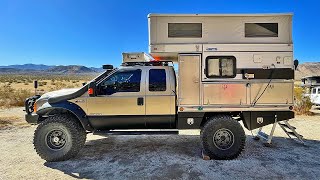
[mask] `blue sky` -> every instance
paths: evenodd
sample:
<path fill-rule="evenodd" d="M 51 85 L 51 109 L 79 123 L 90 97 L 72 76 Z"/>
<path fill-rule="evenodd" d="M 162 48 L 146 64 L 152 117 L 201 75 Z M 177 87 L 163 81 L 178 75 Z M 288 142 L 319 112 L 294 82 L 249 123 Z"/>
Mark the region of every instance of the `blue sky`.
<path fill-rule="evenodd" d="M 0 65 L 19 64 L 29 63 L 55 65 L 64 65 L 75 64 L 98 67 L 102 64 L 109 64 L 120 65 L 122 52 L 133 52 L 148 51 L 148 33 L 147 14 L 152 13 L 267 13 L 294 12 L 293 27 L 293 33 L 295 57 L 303 62 L 320 61 L 320 17 L 319 13 L 320 1 L 314 0 L 238 0 L 196 0 L 192 1 L 184 0 L 107 0 L 37 0 L 0 0 Z"/>

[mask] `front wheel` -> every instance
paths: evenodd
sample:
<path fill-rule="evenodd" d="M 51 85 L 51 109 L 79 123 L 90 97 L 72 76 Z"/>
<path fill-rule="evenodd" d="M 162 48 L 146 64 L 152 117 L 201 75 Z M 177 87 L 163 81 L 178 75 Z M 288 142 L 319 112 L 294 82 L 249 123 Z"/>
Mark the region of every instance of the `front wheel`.
<path fill-rule="evenodd" d="M 61 161 L 69 159 L 77 155 L 79 151 L 83 146 L 86 140 L 86 133 L 78 120 L 69 115 L 54 115 L 56 116 L 51 116 L 46 119 L 42 122 L 41 122 L 35 131 L 34 136 L 34 146 L 36 151 L 41 158 L 47 161 Z"/>
<path fill-rule="evenodd" d="M 201 139 L 204 150 L 207 155 L 212 159 L 233 159 L 239 156 L 243 149 L 244 149 L 246 136 L 244 131 L 240 124 L 230 116 L 226 115 L 217 115 L 212 117 L 211 117 L 202 129 L 201 134 Z"/>

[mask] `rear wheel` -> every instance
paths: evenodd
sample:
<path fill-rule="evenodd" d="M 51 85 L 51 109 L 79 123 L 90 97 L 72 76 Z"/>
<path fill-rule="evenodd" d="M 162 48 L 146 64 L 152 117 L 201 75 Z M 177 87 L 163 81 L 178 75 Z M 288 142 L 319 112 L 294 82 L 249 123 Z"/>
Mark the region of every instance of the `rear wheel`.
<path fill-rule="evenodd" d="M 86 140 L 86 133 L 80 123 L 76 119 L 71 116 L 67 115 L 55 115 L 48 118 L 41 122 L 35 131 L 34 136 L 34 146 L 36 151 L 43 160 L 50 161 L 60 161 L 69 159 L 77 155 L 79 151 L 83 146 Z"/>
<path fill-rule="evenodd" d="M 217 115 L 212 117 L 211 117 L 202 129 L 201 134 L 201 139 L 203 147 L 205 152 L 210 158 L 215 159 L 233 159 L 239 156 L 244 148 L 246 136 L 242 127 L 239 123 L 230 116 L 226 115 Z"/>

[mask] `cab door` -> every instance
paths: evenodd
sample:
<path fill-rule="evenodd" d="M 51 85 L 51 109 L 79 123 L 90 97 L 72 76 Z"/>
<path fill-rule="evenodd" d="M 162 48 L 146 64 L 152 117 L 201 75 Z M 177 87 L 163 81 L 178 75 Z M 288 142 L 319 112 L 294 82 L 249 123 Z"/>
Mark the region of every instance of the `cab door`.
<path fill-rule="evenodd" d="M 169 72 L 169 68 L 165 68 L 161 67 L 151 67 L 147 69 L 146 76 L 146 118 L 146 122 L 147 128 L 153 129 L 172 128 L 174 127 L 175 109 L 175 86 L 174 79 L 172 79 L 174 74 L 173 70 Z"/>
<path fill-rule="evenodd" d="M 146 111 L 145 100 L 145 71 L 139 68 L 125 68 L 119 70 L 102 81 L 97 86 L 97 97 L 88 97 L 87 102 L 87 114 L 90 122 L 92 126 L 96 129 L 116 129 L 139 128 L 145 128 L 146 121 L 145 118 Z"/>

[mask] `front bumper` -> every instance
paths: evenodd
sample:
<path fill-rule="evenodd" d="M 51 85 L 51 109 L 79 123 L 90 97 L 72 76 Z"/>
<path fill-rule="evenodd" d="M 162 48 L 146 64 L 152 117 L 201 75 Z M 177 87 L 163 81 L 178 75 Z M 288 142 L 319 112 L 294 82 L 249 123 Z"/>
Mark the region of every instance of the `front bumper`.
<path fill-rule="evenodd" d="M 30 124 L 37 124 L 38 123 L 39 115 L 35 114 L 26 114 L 25 116 L 25 120 Z"/>

